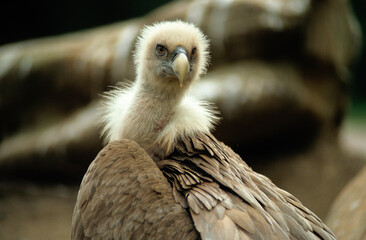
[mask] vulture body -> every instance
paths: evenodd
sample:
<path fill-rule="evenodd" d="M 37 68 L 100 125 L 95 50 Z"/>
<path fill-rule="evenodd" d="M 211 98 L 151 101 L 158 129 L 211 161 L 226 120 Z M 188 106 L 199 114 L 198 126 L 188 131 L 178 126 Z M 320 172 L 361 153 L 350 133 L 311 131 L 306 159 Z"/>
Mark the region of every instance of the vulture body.
<path fill-rule="evenodd" d="M 136 73 L 136 80 L 133 85 L 120 90 L 115 90 L 107 96 L 103 117 L 104 133 L 109 143 L 98 155 L 91 164 L 81 184 L 73 216 L 72 239 L 248 239 L 336 239 L 332 233 L 317 216 L 301 204 L 294 196 L 278 188 L 266 177 L 253 171 L 240 157 L 224 144 L 216 139 L 210 132 L 217 119 L 215 113 L 210 106 L 186 95 L 189 86 L 205 72 L 208 62 L 208 41 L 201 31 L 193 25 L 179 21 L 158 23 L 143 30 L 137 42 L 135 55 Z"/>

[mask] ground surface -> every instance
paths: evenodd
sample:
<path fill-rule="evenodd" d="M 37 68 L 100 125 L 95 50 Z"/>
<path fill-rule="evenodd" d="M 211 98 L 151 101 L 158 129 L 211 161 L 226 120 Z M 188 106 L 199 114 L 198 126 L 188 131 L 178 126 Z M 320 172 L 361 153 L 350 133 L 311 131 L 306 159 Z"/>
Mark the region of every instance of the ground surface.
<path fill-rule="evenodd" d="M 61 240 L 70 239 L 71 225 L 71 217 L 77 193 L 77 187 L 64 186 L 60 185 L 49 187 L 42 187 L 30 184 L 6 184 L 2 183 L 0 187 L 0 239 L 7 240 Z"/>

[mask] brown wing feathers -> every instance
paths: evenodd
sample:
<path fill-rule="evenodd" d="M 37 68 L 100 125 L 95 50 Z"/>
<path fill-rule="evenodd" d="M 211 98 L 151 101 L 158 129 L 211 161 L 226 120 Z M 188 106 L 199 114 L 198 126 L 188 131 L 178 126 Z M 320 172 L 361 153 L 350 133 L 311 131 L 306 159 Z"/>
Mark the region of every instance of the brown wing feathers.
<path fill-rule="evenodd" d="M 105 239 L 193 239 L 199 238 L 196 229 L 200 234 L 202 239 L 336 239 L 316 215 L 306 208 L 292 195 L 278 188 L 267 178 L 251 170 L 230 148 L 219 142 L 211 135 L 201 135 L 196 137 L 183 139 L 176 146 L 174 151 L 164 160 L 154 163 L 147 153 L 134 142 L 126 140 L 111 143 L 102 150 L 90 166 L 82 182 L 74 214 L 72 239 L 100 238 Z M 191 218 L 185 209 L 189 211 Z M 170 181 L 170 186 L 166 179 Z"/>
<path fill-rule="evenodd" d="M 80 187 L 78 199 L 74 210 L 72 239 L 195 239 L 199 237 L 194 227 L 191 219 L 187 211 L 174 201 L 171 186 L 147 153 L 134 142 L 126 140 L 109 143 L 98 155 L 89 168 Z"/>
<path fill-rule="evenodd" d="M 176 190 L 175 197 L 176 201 L 181 202 L 186 199 L 187 203 L 180 204 L 185 207 L 189 207 L 195 226 L 203 239 L 336 239 L 330 231 L 321 221 L 318 217 L 306 208 L 292 195 L 278 188 L 267 178 L 255 172 L 236 154 L 230 148 L 219 142 L 210 134 L 198 134 L 197 136 L 184 138 L 176 145 L 175 150 L 166 160 L 159 162 L 158 166 Z"/>

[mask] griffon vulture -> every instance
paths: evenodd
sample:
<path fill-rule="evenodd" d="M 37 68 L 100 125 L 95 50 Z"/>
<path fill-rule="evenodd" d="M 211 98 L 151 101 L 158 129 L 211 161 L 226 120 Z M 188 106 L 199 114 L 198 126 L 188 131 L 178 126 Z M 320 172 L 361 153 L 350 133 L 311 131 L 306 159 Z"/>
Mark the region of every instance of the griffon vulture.
<path fill-rule="evenodd" d="M 186 95 L 191 83 L 199 78 L 205 72 L 209 60 L 208 39 L 196 26 L 179 21 L 157 23 L 153 26 L 145 27 L 137 41 L 135 56 L 136 80 L 131 87 L 113 91 L 107 97 L 103 117 L 104 133 L 109 143 L 98 155 L 89 167 L 82 181 L 73 215 L 72 230 L 72 239 L 243 239 L 336 239 L 328 227 L 313 213 L 305 207 L 292 195 L 276 186 L 266 177 L 253 171 L 240 157 L 227 146 L 215 138 L 210 132 L 217 119 L 215 112 L 209 105 Z"/>

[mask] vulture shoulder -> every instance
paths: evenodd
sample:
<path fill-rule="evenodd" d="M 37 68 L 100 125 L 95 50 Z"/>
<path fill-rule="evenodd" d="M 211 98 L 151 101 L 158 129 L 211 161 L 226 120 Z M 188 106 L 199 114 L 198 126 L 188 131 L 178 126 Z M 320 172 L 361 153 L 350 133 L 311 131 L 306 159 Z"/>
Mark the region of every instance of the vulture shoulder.
<path fill-rule="evenodd" d="M 266 177 L 253 171 L 241 158 L 228 147 L 214 138 L 211 134 L 200 133 L 192 137 L 184 137 L 176 144 L 172 153 L 164 160 L 157 163 L 160 168 L 173 187 L 173 194 L 176 201 L 189 209 L 196 228 L 201 235 L 202 239 L 322 239 L 336 239 L 328 227 L 313 213 L 302 205 L 300 201 L 287 192 L 277 187 Z"/>
<path fill-rule="evenodd" d="M 137 143 L 127 140 L 122 140 L 109 143 L 97 156 L 88 169 L 81 184 L 73 216 L 72 239 L 187 239 L 197 239 L 198 236 L 188 212 L 174 201 L 171 186 L 153 161 Z"/>

